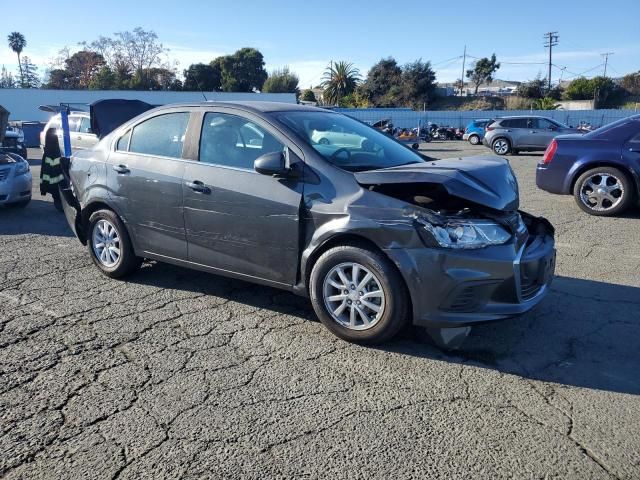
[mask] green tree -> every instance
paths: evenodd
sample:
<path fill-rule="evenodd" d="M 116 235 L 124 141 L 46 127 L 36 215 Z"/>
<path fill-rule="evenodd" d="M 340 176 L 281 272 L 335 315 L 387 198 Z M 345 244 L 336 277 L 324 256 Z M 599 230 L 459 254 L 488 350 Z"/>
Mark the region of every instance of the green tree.
<path fill-rule="evenodd" d="M 496 61 L 496 55 L 492 54 L 491 58 L 482 58 L 477 61 L 472 69 L 467 70 L 466 76 L 475 86 L 474 94 L 477 94 L 479 87 L 482 83 L 490 84 L 493 80 L 493 75 L 500 67 L 500 63 Z"/>
<path fill-rule="evenodd" d="M 539 99 L 544 97 L 544 93 L 546 84 L 547 83 L 546 79 L 541 78 L 539 73 L 536 78 L 527 82 L 521 84 L 517 87 L 516 92 L 517 96 L 524 98 L 533 99 Z"/>
<path fill-rule="evenodd" d="M 221 72 L 221 87 L 223 91 L 230 92 L 251 92 L 255 90 L 261 90 L 268 76 L 267 72 L 264 68 L 265 63 L 262 53 L 256 49 L 246 47 L 236 51 L 234 54 L 216 58 L 211 65 L 215 68 L 219 67 Z"/>
<path fill-rule="evenodd" d="M 360 81 L 361 77 L 358 69 L 351 63 L 343 61 L 339 61 L 329 66 L 325 71 L 323 78 L 322 87 L 324 90 L 324 98 L 326 103 L 337 105 L 340 99 L 354 92 Z"/>
<path fill-rule="evenodd" d="M 92 79 L 102 68 L 106 63 L 102 55 L 92 51 L 83 50 L 75 53 L 66 60 L 65 59 L 66 70 L 70 84 L 70 88 L 77 89 L 88 89 Z"/>
<path fill-rule="evenodd" d="M 8 72 L 4 65 L 3 65 L 1 70 L 0 71 L 0 88 L 15 88 L 16 84 L 12 74 Z"/>
<path fill-rule="evenodd" d="M 317 100 L 314 93 L 311 89 L 307 89 L 302 92 L 301 100 L 311 102 L 317 102 Z"/>
<path fill-rule="evenodd" d="M 210 64 L 198 63 L 190 65 L 183 73 L 184 75 L 184 82 L 183 89 L 187 91 L 196 91 L 211 92 L 220 90 L 221 86 L 221 71 L 220 64 Z"/>
<path fill-rule="evenodd" d="M 396 94 L 400 92 L 398 88 L 402 82 L 402 70 L 394 58 L 389 57 L 385 59 L 382 59 L 369 70 L 362 86 L 363 92 L 375 106 L 384 107 L 396 106 L 399 102 Z"/>
<path fill-rule="evenodd" d="M 13 52 L 17 54 L 19 68 L 20 74 L 20 83 L 23 87 L 25 83 L 24 73 L 22 67 L 21 54 L 27 44 L 26 40 L 23 34 L 19 32 L 11 32 L 7 38 L 9 47 Z"/>
<path fill-rule="evenodd" d="M 31 62 L 29 57 L 25 56 L 22 59 L 22 88 L 39 88 L 41 84 L 40 78 L 37 72 L 38 68 Z"/>
<path fill-rule="evenodd" d="M 129 82 L 129 88 L 135 90 L 174 90 L 177 88 L 175 71 L 164 67 L 153 67 L 153 68 L 138 70 L 132 77 Z"/>
<path fill-rule="evenodd" d="M 580 77 L 571 81 L 567 86 L 565 90 L 564 94 L 567 99 L 574 100 L 579 100 L 594 99 L 594 91 L 592 83 L 590 80 L 584 77 Z"/>
<path fill-rule="evenodd" d="M 92 77 L 89 84 L 89 89 L 94 90 L 111 90 L 116 88 L 117 80 L 116 74 L 112 70 L 109 66 L 106 65 L 101 68 L 99 72 Z"/>
<path fill-rule="evenodd" d="M 295 93 L 297 97 L 300 92 L 298 86 L 299 82 L 299 78 L 295 73 L 290 71 L 289 67 L 283 67 L 285 68 L 275 70 L 269 75 L 262 88 L 262 92 L 269 93 Z"/>
<path fill-rule="evenodd" d="M 414 108 L 418 108 L 429 102 L 433 96 L 435 89 L 435 73 L 431 67 L 430 62 L 422 62 L 420 59 L 406 65 L 402 69 L 402 92 L 400 96 L 401 103 L 405 106 Z"/>
<path fill-rule="evenodd" d="M 48 82 L 42 87 L 49 89 L 60 89 L 60 90 L 72 88 L 71 83 L 67 69 L 61 69 L 57 68 L 52 70 L 48 74 Z"/>
<path fill-rule="evenodd" d="M 621 86 L 628 94 L 633 95 L 640 95 L 640 71 L 634 73 L 628 74 L 623 77 L 621 81 Z"/>

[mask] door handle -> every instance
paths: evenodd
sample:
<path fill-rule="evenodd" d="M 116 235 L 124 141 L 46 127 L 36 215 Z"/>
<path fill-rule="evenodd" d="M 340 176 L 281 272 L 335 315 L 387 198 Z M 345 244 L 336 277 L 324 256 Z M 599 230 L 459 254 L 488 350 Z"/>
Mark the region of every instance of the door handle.
<path fill-rule="evenodd" d="M 125 165 L 121 164 L 119 165 L 115 165 L 113 166 L 113 170 L 120 174 L 123 174 L 130 173 L 130 171 L 128 167 Z"/>
<path fill-rule="evenodd" d="M 196 180 L 192 182 L 186 181 L 185 185 L 194 191 L 200 193 L 210 193 L 211 191 L 209 187 L 208 187 L 202 182 L 198 180 Z"/>

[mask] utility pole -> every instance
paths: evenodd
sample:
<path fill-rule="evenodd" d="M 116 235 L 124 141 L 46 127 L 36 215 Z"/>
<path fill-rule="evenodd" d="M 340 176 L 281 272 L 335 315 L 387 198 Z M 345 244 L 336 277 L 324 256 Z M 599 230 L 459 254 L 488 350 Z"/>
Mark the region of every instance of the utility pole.
<path fill-rule="evenodd" d="M 464 85 L 465 65 L 466 59 L 466 46 L 465 44 L 464 49 L 462 67 L 462 71 L 460 89 L 460 95 L 462 98 L 463 93 Z"/>
<path fill-rule="evenodd" d="M 545 38 L 545 42 L 544 46 L 549 48 L 549 53 L 548 74 L 548 91 L 552 90 L 551 89 L 552 62 L 552 48 L 558 44 L 558 31 L 554 32 L 547 32 L 544 36 Z"/>
<path fill-rule="evenodd" d="M 607 74 L 607 70 L 608 60 L 609 56 L 614 54 L 614 52 L 607 52 L 600 55 L 603 57 L 604 57 L 604 71 L 603 75 L 606 79 Z"/>

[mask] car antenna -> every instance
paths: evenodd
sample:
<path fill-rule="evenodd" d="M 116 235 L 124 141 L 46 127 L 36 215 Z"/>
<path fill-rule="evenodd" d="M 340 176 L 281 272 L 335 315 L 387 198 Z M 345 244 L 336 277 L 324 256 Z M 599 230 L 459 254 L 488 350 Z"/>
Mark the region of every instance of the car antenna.
<path fill-rule="evenodd" d="M 200 84 L 200 83 L 196 77 L 193 77 L 197 85 L 198 89 L 202 95 L 205 101 L 209 101 L 208 100 Z"/>

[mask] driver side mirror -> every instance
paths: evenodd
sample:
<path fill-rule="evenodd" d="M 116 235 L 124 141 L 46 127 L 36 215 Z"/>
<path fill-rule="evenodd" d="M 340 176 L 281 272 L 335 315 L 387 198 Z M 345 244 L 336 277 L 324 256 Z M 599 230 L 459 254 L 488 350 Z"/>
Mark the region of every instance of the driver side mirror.
<path fill-rule="evenodd" d="M 286 157 L 284 152 L 281 151 L 277 152 L 273 152 L 262 155 L 254 161 L 254 167 L 255 171 L 261 174 L 277 177 L 287 177 L 291 172 L 290 168 L 287 165 Z"/>

